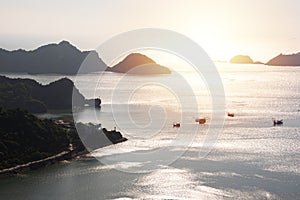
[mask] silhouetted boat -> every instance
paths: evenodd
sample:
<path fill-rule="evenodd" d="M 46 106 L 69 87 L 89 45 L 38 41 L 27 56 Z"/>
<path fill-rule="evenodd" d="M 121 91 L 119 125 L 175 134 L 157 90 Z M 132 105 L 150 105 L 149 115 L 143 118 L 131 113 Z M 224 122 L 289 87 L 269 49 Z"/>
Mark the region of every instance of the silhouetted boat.
<path fill-rule="evenodd" d="M 234 113 L 229 113 L 228 111 L 227 116 L 232 117 L 234 117 Z"/>
<path fill-rule="evenodd" d="M 173 125 L 173 127 L 180 127 L 180 122 L 174 122 Z"/>
<path fill-rule="evenodd" d="M 206 119 L 204 118 L 198 118 L 194 120 L 196 121 L 194 122 L 198 122 L 200 124 L 205 124 L 206 123 Z"/>
<path fill-rule="evenodd" d="M 283 120 L 281 119 L 282 120 L 277 120 L 273 119 L 273 122 L 274 126 L 278 125 L 282 125 L 283 124 Z"/>

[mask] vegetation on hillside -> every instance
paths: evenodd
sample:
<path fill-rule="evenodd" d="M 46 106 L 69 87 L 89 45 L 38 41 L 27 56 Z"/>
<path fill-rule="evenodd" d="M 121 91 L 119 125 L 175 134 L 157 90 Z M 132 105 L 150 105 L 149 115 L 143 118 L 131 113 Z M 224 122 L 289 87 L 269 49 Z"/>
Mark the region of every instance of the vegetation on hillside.
<path fill-rule="evenodd" d="M 17 108 L 27 110 L 33 113 L 43 113 L 47 111 L 47 109 L 72 109 L 72 106 L 76 106 L 80 107 L 86 104 L 93 106 L 100 107 L 101 102 L 100 98 L 87 100 L 84 97 L 74 85 L 74 84 L 71 80 L 67 78 L 63 78 L 46 85 L 42 85 L 35 81 L 30 79 L 14 79 L 8 78 L 4 76 L 0 76 L 0 107 L 8 109 L 15 109 Z"/>
<path fill-rule="evenodd" d="M 114 130 L 109 131 L 104 128 L 100 130 L 98 125 L 77 123 L 77 127 L 81 130 L 77 130 L 73 121 L 69 121 L 46 119 L 40 119 L 26 111 L 18 109 L 12 110 L 5 110 L 0 107 L 0 170 L 8 168 L 49 157 L 65 151 L 70 151 L 70 143 L 74 153 L 86 152 L 86 147 L 89 151 L 109 145 L 118 143 L 128 140 L 122 136 L 120 132 Z M 77 131 L 81 131 L 82 136 L 85 135 L 85 138 L 80 138 Z"/>
<path fill-rule="evenodd" d="M 66 131 L 61 127 L 49 119 L 39 119 L 26 111 L 18 109 L 14 110 L 6 110 L 0 109 L 0 169 L 6 168 L 44 158 L 61 152 L 68 149 L 70 140 Z"/>

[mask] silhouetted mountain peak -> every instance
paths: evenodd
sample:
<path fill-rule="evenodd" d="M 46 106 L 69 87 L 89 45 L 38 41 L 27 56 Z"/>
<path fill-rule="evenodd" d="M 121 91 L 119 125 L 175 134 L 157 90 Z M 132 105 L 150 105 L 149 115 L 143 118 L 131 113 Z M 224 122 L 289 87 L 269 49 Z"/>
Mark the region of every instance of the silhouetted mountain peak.
<path fill-rule="evenodd" d="M 156 62 L 150 58 L 145 55 L 138 53 L 132 53 L 128 55 L 122 62 L 126 63 L 128 62 L 133 64 L 131 65 L 135 65 L 148 64 L 153 63 L 151 64 L 156 64 Z"/>
<path fill-rule="evenodd" d="M 69 79 L 65 77 L 63 78 L 62 78 L 51 83 L 48 85 L 56 86 L 65 87 L 65 88 L 69 87 L 73 87 L 74 85 L 73 81 L 72 81 Z"/>
<path fill-rule="evenodd" d="M 80 51 L 80 50 L 69 42 L 65 40 L 64 40 L 59 43 L 58 44 L 59 47 L 69 49 L 76 49 L 76 51 Z"/>
<path fill-rule="evenodd" d="M 71 44 L 71 43 L 65 40 L 62 40 L 61 43 L 60 41 L 58 45 L 63 45 L 70 46 L 74 46 L 72 45 Z"/>
<path fill-rule="evenodd" d="M 81 52 L 78 48 L 71 44 L 70 42 L 64 40 L 58 43 L 59 44 L 53 43 L 45 45 L 42 46 L 33 51 L 43 50 L 48 49 L 46 50 L 50 49 L 65 51 L 72 51 Z"/>

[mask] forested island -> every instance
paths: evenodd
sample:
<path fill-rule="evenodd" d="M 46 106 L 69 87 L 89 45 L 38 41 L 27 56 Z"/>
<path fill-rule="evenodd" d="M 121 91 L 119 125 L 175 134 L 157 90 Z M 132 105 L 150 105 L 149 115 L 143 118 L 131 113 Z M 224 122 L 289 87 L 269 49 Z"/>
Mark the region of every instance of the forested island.
<path fill-rule="evenodd" d="M 43 85 L 34 80 L 30 79 L 14 79 L 8 78 L 4 76 L 0 76 L 0 107 L 11 109 L 18 108 L 27 110 L 33 113 L 43 113 L 50 109 L 56 110 L 60 110 L 64 109 L 71 110 L 73 106 L 82 107 L 86 105 L 100 107 L 101 103 L 101 99 L 98 98 L 94 99 L 85 99 L 85 98 L 74 85 L 74 84 L 69 78 L 65 78 L 58 80 L 46 85 Z M 75 99 L 72 101 L 72 97 Z"/>

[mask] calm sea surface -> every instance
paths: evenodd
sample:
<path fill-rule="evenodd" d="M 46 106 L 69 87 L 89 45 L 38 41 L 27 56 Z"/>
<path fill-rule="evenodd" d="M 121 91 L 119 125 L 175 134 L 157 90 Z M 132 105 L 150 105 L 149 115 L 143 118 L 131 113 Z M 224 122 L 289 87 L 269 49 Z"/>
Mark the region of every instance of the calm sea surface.
<path fill-rule="evenodd" d="M 40 169 L 15 176 L 0 179 L 0 199 L 169 199 L 300 199 L 300 67 L 271 67 L 260 65 L 240 65 L 218 64 L 218 68 L 226 96 L 218 95 L 212 96 L 201 76 L 190 71 L 181 71 L 170 75 L 156 76 L 146 76 L 126 75 L 113 73 L 67 76 L 74 81 L 82 94 L 88 98 L 101 97 L 102 101 L 101 111 L 88 108 L 74 112 L 75 121 L 98 123 L 109 129 L 116 127 L 130 140 L 126 142 L 96 150 L 89 156 L 59 163 Z M 10 77 L 32 78 L 43 84 L 62 78 L 64 76 L 48 75 L 5 74 Z M 225 116 L 224 125 L 221 119 L 213 119 L 212 111 L 222 114 L 219 109 L 223 99 L 226 105 L 224 112 L 232 112 L 236 116 L 232 118 Z M 217 120 L 224 127 L 219 135 L 209 132 L 211 120 Z M 198 125 L 194 119 L 198 117 L 206 117 L 208 121 L 206 125 Z M 272 118 L 284 120 L 283 126 L 273 126 Z M 172 122 L 181 121 L 181 128 L 173 128 Z M 60 115 L 54 112 L 46 115 L 52 117 Z M 218 99 L 214 103 L 211 99 Z M 213 83 L 218 84 L 217 80 Z"/>

